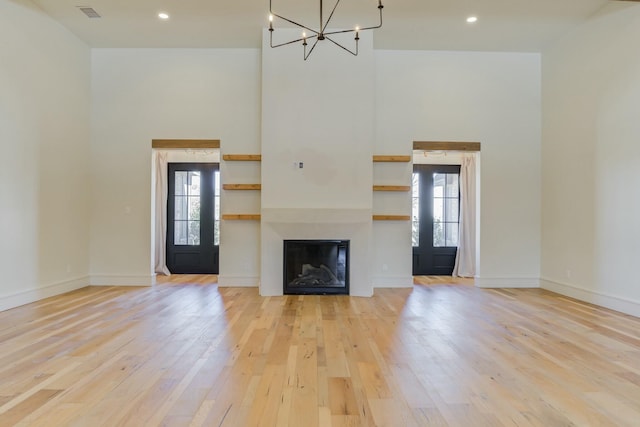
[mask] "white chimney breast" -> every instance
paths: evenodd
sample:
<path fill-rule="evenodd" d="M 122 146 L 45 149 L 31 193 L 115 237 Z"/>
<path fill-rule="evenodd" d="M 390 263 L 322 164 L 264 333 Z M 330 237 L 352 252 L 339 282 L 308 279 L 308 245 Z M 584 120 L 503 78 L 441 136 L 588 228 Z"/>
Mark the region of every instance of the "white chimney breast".
<path fill-rule="evenodd" d="M 283 239 L 333 239 L 350 240 L 350 295 L 371 296 L 373 292 L 370 274 L 372 219 L 372 155 L 375 109 L 375 83 L 372 35 L 369 31 L 360 33 L 359 56 L 352 56 L 327 40 L 319 42 L 309 59 L 304 62 L 302 45 L 295 44 L 273 49 L 269 45 L 269 32 L 265 29 L 263 33 L 262 87 L 261 244 L 261 270 L 260 291 L 262 295 L 281 295 L 283 290 Z M 295 30 L 277 29 L 277 36 L 294 38 L 298 34 Z"/>

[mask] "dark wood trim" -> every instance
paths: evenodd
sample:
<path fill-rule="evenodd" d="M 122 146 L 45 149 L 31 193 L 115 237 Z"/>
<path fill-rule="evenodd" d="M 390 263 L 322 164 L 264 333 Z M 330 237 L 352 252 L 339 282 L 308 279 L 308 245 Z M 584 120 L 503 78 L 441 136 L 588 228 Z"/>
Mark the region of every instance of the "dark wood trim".
<path fill-rule="evenodd" d="M 445 141 L 413 141 L 413 150 L 436 151 L 456 151 L 479 152 L 481 151 L 481 142 L 467 142 Z"/>
<path fill-rule="evenodd" d="M 373 155 L 373 162 L 410 162 L 411 160 L 411 156 L 409 155 Z"/>
<path fill-rule="evenodd" d="M 220 140 L 211 140 L 195 139 L 191 140 L 187 139 L 152 139 L 152 149 L 213 149 L 220 148 Z"/>

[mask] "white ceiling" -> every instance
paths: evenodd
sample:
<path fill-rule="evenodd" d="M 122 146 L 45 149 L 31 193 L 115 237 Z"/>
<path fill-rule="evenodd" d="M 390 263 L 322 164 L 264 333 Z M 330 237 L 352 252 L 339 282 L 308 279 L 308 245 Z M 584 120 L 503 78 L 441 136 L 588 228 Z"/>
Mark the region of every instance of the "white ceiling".
<path fill-rule="evenodd" d="M 384 0 L 384 26 L 374 32 L 375 48 L 384 49 L 482 50 L 536 52 L 559 36 L 585 20 L 612 0 Z M 129 47 L 258 48 L 261 44 L 261 29 L 268 25 L 269 0 L 33 0 L 36 4 L 92 47 Z M 342 0 L 332 24 L 344 19 L 351 25 L 365 26 L 375 21 L 377 0 Z M 314 25 L 318 18 L 319 0 L 272 0 L 274 12 Z M 102 17 L 98 19 L 88 19 L 77 6 L 93 7 Z M 640 3 L 616 2 L 610 8 L 640 7 Z M 169 21 L 160 21 L 156 15 L 161 10 L 171 14 Z M 479 21 L 472 25 L 465 23 L 466 16 L 478 15 Z M 334 0 L 325 0 L 325 9 L 332 7 Z M 305 18 L 300 10 L 311 11 Z"/>

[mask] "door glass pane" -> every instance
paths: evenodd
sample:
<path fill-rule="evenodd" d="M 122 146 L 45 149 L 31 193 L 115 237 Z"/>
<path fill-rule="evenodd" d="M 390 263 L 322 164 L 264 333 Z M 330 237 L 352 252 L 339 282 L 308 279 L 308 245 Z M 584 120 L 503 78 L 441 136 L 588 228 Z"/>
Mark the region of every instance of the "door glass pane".
<path fill-rule="evenodd" d="M 187 187 L 188 177 L 187 179 L 188 173 L 185 171 L 175 171 L 175 183 L 174 187 L 175 191 L 175 195 L 187 195 Z"/>
<path fill-rule="evenodd" d="M 434 173 L 433 200 L 433 247 L 453 247 L 457 246 L 458 239 L 459 203 L 459 174 L 454 174 Z"/>
<path fill-rule="evenodd" d="M 187 232 L 187 221 L 174 221 L 174 245 L 185 245 L 188 243 Z"/>
<path fill-rule="evenodd" d="M 444 199 L 440 198 L 434 198 L 433 203 L 433 218 L 434 222 L 443 222 L 444 220 Z"/>
<path fill-rule="evenodd" d="M 444 197 L 444 190 L 446 182 L 446 174 L 437 173 L 433 173 L 433 198 L 437 197 L 439 198 Z"/>
<path fill-rule="evenodd" d="M 445 219 L 448 222 L 458 222 L 459 216 L 458 204 L 459 202 L 457 198 L 449 198 L 445 199 L 445 207 L 446 205 L 445 212 L 446 212 Z"/>
<path fill-rule="evenodd" d="M 419 247 L 419 226 L 420 216 L 419 209 L 420 205 L 419 200 L 419 193 L 420 189 L 419 182 L 419 173 L 413 173 L 412 176 L 412 247 Z"/>
<path fill-rule="evenodd" d="M 200 197 L 195 196 L 193 197 L 189 197 L 189 218 L 187 219 L 194 220 L 199 220 L 200 218 Z"/>
<path fill-rule="evenodd" d="M 188 174 L 189 181 L 188 184 L 188 194 L 191 196 L 200 196 L 200 171 L 189 171 Z"/>
<path fill-rule="evenodd" d="M 419 196 L 419 192 L 420 188 L 419 183 L 419 174 L 417 173 L 413 173 L 412 176 L 412 197 L 414 198 L 418 198 Z"/>
<path fill-rule="evenodd" d="M 219 171 L 215 171 L 214 176 L 214 240 L 214 245 L 217 246 L 219 245 L 220 237 L 220 175 Z"/>
<path fill-rule="evenodd" d="M 187 196 L 175 196 L 174 211 L 174 220 L 186 220 L 188 216 L 187 201 Z"/>
<path fill-rule="evenodd" d="M 188 244 L 191 245 L 199 245 L 200 243 L 200 222 L 198 221 L 188 221 L 189 232 L 188 239 Z"/>
<path fill-rule="evenodd" d="M 458 224 L 457 222 L 455 223 L 446 223 L 446 242 L 445 242 L 447 247 L 456 247 L 458 244 Z"/>
<path fill-rule="evenodd" d="M 446 174 L 447 185 L 446 186 L 446 197 L 454 197 L 457 199 L 459 196 L 459 188 L 458 190 L 459 182 L 459 174 Z"/>
<path fill-rule="evenodd" d="M 175 171 L 174 200 L 174 245 L 199 245 L 200 239 L 200 226 L 199 222 L 200 218 L 200 171 Z"/>
<path fill-rule="evenodd" d="M 445 232 L 444 223 L 440 222 L 434 222 L 433 227 L 433 246 L 436 247 L 444 247 L 445 245 Z"/>

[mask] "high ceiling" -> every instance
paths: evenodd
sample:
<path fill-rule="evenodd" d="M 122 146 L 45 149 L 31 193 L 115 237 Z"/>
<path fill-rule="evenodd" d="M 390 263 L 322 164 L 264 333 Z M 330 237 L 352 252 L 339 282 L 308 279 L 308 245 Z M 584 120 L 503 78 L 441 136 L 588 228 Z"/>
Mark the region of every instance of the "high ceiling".
<path fill-rule="evenodd" d="M 622 2 L 607 0 L 384 0 L 384 26 L 374 32 L 374 46 L 379 49 L 480 50 L 536 52 L 562 34 L 584 21 L 606 5 L 613 8 L 640 7 L 640 3 Z M 268 25 L 269 0 L 33 0 L 36 4 L 92 47 L 131 47 L 256 48 L 260 46 L 261 29 Z M 342 0 L 333 23 L 343 19 L 351 25 L 367 26 L 375 17 L 377 0 Z M 274 12 L 315 24 L 320 0 L 272 0 Z M 101 18 L 90 19 L 79 10 L 78 6 L 89 6 L 100 14 Z M 162 10 L 170 14 L 170 20 L 162 21 L 156 16 Z M 476 15 L 479 21 L 474 24 L 466 24 L 466 17 Z M 332 7 L 334 0 L 325 0 L 325 9 Z"/>

